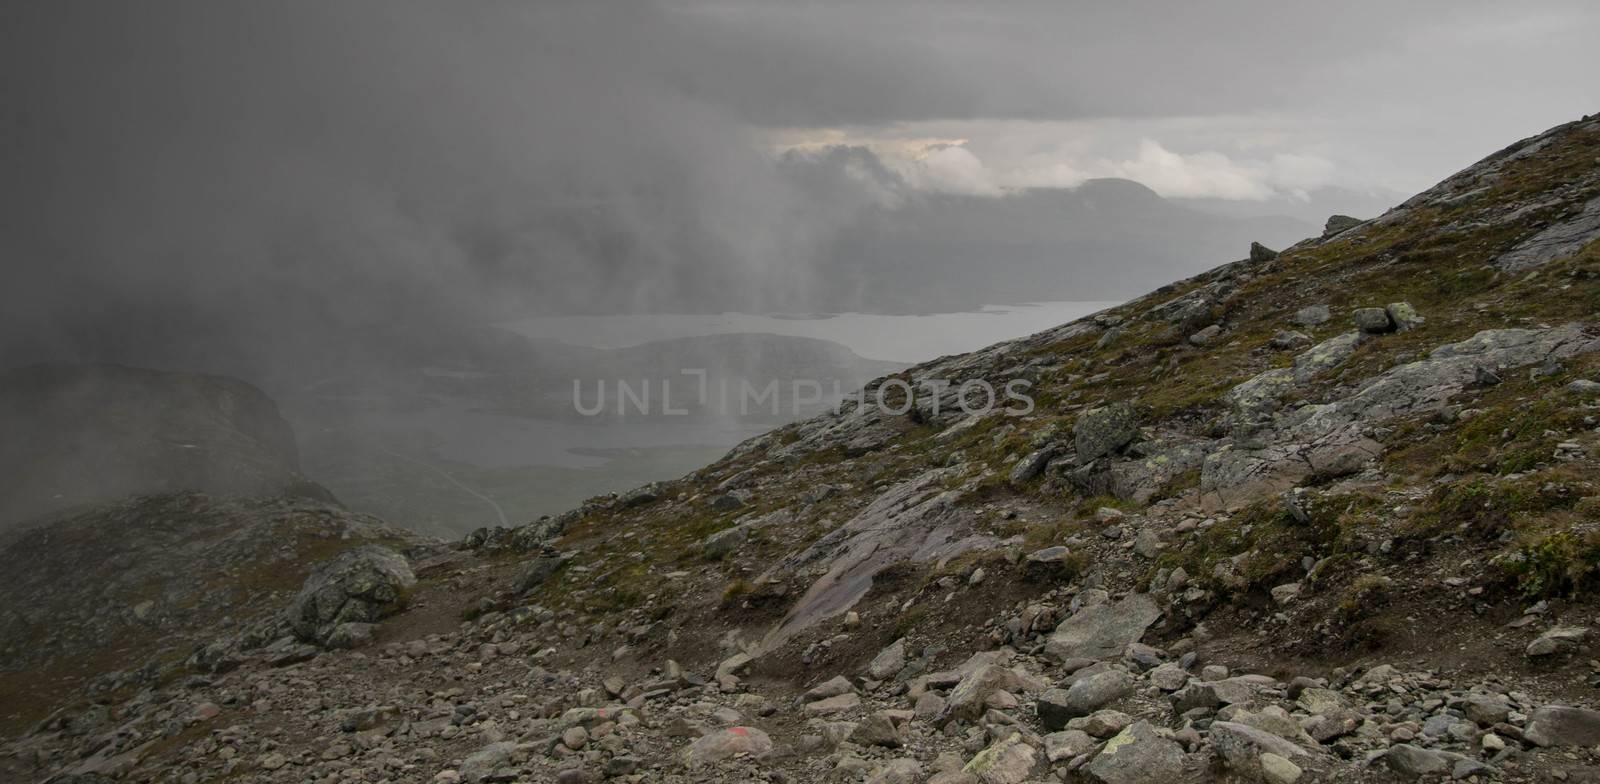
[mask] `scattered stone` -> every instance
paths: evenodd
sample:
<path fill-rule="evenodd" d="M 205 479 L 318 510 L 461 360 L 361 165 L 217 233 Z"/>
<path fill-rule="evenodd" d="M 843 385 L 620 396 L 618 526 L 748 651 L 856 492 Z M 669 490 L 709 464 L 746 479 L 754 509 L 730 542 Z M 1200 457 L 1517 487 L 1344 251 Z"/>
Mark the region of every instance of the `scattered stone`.
<path fill-rule="evenodd" d="M 1089 715 L 1107 704 L 1132 694 L 1135 689 L 1135 682 L 1129 674 L 1121 670 L 1112 669 L 1077 679 L 1068 689 L 1051 689 L 1040 695 L 1036 702 L 1036 712 L 1046 730 L 1060 730 L 1065 728 L 1072 719 Z"/>
<path fill-rule="evenodd" d="M 852 710 L 860 707 L 861 703 L 859 696 L 853 693 L 846 693 L 805 704 L 804 711 L 807 715 L 819 717 L 832 715 Z"/>

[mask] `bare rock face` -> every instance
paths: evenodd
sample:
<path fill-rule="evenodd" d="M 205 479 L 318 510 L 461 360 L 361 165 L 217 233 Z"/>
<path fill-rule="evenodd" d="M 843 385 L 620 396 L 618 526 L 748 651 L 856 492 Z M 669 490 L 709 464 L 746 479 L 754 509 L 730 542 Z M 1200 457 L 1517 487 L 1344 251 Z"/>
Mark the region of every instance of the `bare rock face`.
<path fill-rule="evenodd" d="M 317 568 L 306 581 L 290 608 L 288 619 L 296 635 L 308 641 L 326 642 L 342 623 L 373 623 L 401 609 L 416 579 L 405 557 L 388 548 L 377 545 L 367 545 L 346 552 Z"/>
<path fill-rule="evenodd" d="M 785 617 L 762 641 L 762 649 L 771 649 L 798 632 L 823 619 L 845 613 L 869 591 L 876 573 L 891 564 L 904 561 L 933 561 L 978 548 L 992 546 L 994 537 L 970 533 L 971 521 L 955 504 L 961 492 L 945 488 L 944 481 L 952 472 L 939 468 L 889 488 L 848 522 L 777 566 L 770 574 L 813 569 L 823 571 Z"/>
<path fill-rule="evenodd" d="M 1506 272 L 1519 272 L 1537 267 L 1559 258 L 1573 254 L 1600 235 L 1600 197 L 1588 202 L 1578 214 L 1564 221 L 1554 224 L 1518 245 L 1497 260 L 1495 265 Z"/>

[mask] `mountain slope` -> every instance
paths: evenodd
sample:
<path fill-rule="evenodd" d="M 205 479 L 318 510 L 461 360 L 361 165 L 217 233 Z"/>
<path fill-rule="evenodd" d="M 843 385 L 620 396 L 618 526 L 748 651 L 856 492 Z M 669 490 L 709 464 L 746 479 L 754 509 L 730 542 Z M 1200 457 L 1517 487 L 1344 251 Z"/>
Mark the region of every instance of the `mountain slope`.
<path fill-rule="evenodd" d="M 1369 223 L 1231 264 L 1041 335 L 917 366 L 875 383 L 865 403 L 774 430 L 688 477 L 590 501 L 565 515 L 469 536 L 466 552 L 419 575 L 411 610 L 384 624 L 383 644 L 274 667 L 258 659 L 220 675 L 168 666 L 161 685 L 138 699 L 98 696 L 118 731 L 71 711 L 4 746 L 0 772 L 44 778 L 62 770 L 111 770 L 135 779 L 482 781 L 765 781 L 984 782 L 1592 780 L 1600 776 L 1600 716 L 1593 693 L 1600 541 L 1600 220 L 1600 118 L 1584 118 L 1503 150 Z M 949 392 L 904 406 L 897 379 L 916 389 L 925 381 L 1028 382 L 1031 411 L 968 416 Z"/>
<path fill-rule="evenodd" d="M 0 528 L 47 512 L 135 494 L 194 490 L 229 495 L 263 495 L 284 492 L 327 498 L 327 493 L 302 477 L 294 434 L 273 403 L 260 389 L 231 378 L 106 365 L 37 365 L 0 373 Z"/>

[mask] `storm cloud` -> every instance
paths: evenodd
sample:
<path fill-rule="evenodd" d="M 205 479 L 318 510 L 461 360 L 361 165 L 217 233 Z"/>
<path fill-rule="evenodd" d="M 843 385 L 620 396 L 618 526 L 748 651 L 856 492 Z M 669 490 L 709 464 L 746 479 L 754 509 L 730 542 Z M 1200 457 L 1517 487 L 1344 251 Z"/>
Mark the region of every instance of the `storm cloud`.
<path fill-rule="evenodd" d="M 1373 3 L 1286 10 L 1281 3 L 743 3 L 77 2 L 10 3 L 0 13 L 0 254 L 6 270 L 0 365 L 53 357 L 178 364 L 195 357 L 275 363 L 338 353 L 328 336 L 493 321 L 537 313 L 882 307 L 884 301 L 842 299 L 853 260 L 836 254 L 863 244 L 862 216 L 931 198 L 1012 198 L 1024 187 L 1077 185 L 1094 177 L 1131 177 L 1172 198 L 1303 199 L 1311 187 L 1411 187 L 1468 162 L 1500 142 L 1591 110 L 1595 11 L 1581 4 Z"/>

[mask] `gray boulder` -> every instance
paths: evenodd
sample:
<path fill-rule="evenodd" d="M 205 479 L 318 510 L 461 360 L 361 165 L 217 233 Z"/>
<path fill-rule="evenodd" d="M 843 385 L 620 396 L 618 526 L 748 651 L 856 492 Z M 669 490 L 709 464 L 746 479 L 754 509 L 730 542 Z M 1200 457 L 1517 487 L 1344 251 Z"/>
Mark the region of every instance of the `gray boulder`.
<path fill-rule="evenodd" d="M 374 623 L 402 609 L 416 579 L 406 559 L 391 549 L 376 545 L 366 545 L 345 552 L 318 566 L 307 579 L 290 606 L 287 619 L 296 636 L 308 641 L 323 642 L 342 623 Z"/>
<path fill-rule="evenodd" d="M 1102 750 L 1083 769 L 1091 779 L 1106 784 L 1138 784 L 1178 780 L 1183 772 L 1184 754 L 1178 743 L 1161 736 L 1148 721 L 1139 721 L 1129 726 L 1107 742 Z"/>
<path fill-rule="evenodd" d="M 1264 777 L 1263 755 L 1274 755 L 1297 765 L 1311 761 L 1314 757 L 1310 752 L 1292 742 L 1264 730 L 1238 723 L 1219 721 L 1210 726 L 1210 741 L 1213 750 L 1228 768 L 1244 775 L 1259 779 Z"/>
<path fill-rule="evenodd" d="M 1131 405 L 1120 402 L 1105 406 L 1086 410 L 1080 413 L 1074 427 L 1075 444 L 1079 461 L 1086 464 L 1100 457 L 1116 451 L 1131 442 L 1138 434 L 1137 417 Z"/>
<path fill-rule="evenodd" d="M 1056 445 L 1049 445 L 1032 452 L 1020 459 L 1014 466 L 1009 475 L 1009 481 L 1015 485 L 1037 477 L 1044 469 L 1051 459 L 1058 451 Z"/>
<path fill-rule="evenodd" d="M 682 754 L 682 761 L 686 767 L 693 768 L 715 764 L 737 756 L 758 759 L 766 756 L 773 751 L 773 742 L 767 733 L 754 727 L 736 726 L 712 732 L 694 741 Z"/>
<path fill-rule="evenodd" d="M 1152 598 L 1145 594 L 1134 593 L 1115 603 L 1084 607 L 1057 626 L 1047 642 L 1045 654 L 1059 660 L 1074 658 L 1104 659 L 1120 656 L 1130 643 L 1138 642 L 1148 628 L 1160 618 L 1161 610 Z"/>
<path fill-rule="evenodd" d="M 1588 746 L 1600 745 L 1600 711 L 1577 707 L 1552 705 L 1536 709 L 1530 716 L 1524 735 L 1528 741 L 1542 747 L 1559 746 Z"/>
<path fill-rule="evenodd" d="M 1252 242 L 1250 247 L 1249 258 L 1252 262 L 1263 262 L 1273 260 L 1279 255 L 1278 251 L 1269 248 L 1258 242 Z"/>
<path fill-rule="evenodd" d="M 1355 325 L 1362 333 L 1371 334 L 1379 334 L 1393 331 L 1394 327 L 1386 308 L 1368 307 L 1370 308 L 1359 308 L 1353 311 L 1352 316 Z"/>
<path fill-rule="evenodd" d="M 1329 217 L 1326 222 L 1322 238 L 1327 239 L 1360 225 L 1364 221 L 1347 215 L 1336 214 Z"/>
<path fill-rule="evenodd" d="M 1425 318 L 1421 316 L 1409 302 L 1402 301 L 1388 304 L 1385 309 L 1386 314 L 1395 331 L 1406 332 L 1420 327 L 1425 323 Z"/>
<path fill-rule="evenodd" d="M 745 526 L 735 526 L 712 534 L 706 537 L 702 543 L 703 556 L 709 560 L 719 560 L 735 552 L 748 538 L 749 528 Z"/>
<path fill-rule="evenodd" d="M 1036 711 L 1045 728 L 1052 731 L 1066 728 L 1068 722 L 1072 719 L 1089 715 L 1108 704 L 1132 694 L 1136 685 L 1131 675 L 1121 670 L 1111 669 L 1078 679 L 1067 689 L 1052 689 L 1041 695 L 1036 704 Z"/>
<path fill-rule="evenodd" d="M 1391 747 L 1380 758 L 1388 768 L 1401 776 L 1412 779 L 1450 775 L 1454 778 L 1464 778 L 1475 773 L 1483 772 L 1486 768 L 1481 762 L 1457 753 L 1423 748 L 1409 744 L 1398 744 Z M 1455 775 L 1458 770 L 1464 775 Z"/>
<path fill-rule="evenodd" d="M 883 681 L 892 677 L 903 669 L 906 663 L 906 642 L 905 638 L 900 638 L 877 654 L 867 667 L 867 675 L 875 680 Z"/>
<path fill-rule="evenodd" d="M 1331 320 L 1331 309 L 1326 304 L 1317 304 L 1300 308 L 1290 319 L 1292 323 L 1301 326 L 1316 326 Z"/>
<path fill-rule="evenodd" d="M 1041 763 L 1043 757 L 1017 733 L 996 741 L 979 753 L 963 768 L 963 772 L 972 775 L 983 784 L 1020 784 L 1030 778 Z"/>
<path fill-rule="evenodd" d="M 1575 651 L 1588 637 L 1589 630 L 1584 627 L 1555 627 L 1545 632 L 1528 645 L 1525 652 L 1529 657 L 1539 657 Z"/>
<path fill-rule="evenodd" d="M 516 586 L 518 593 L 526 593 L 533 590 L 546 582 L 558 572 L 569 560 L 565 557 L 551 552 L 531 559 L 518 576 Z"/>
<path fill-rule="evenodd" d="M 898 727 L 888 713 L 880 711 L 869 715 L 856 725 L 849 737 L 850 741 L 865 746 L 878 746 L 890 748 L 898 748 L 904 744 Z"/>

